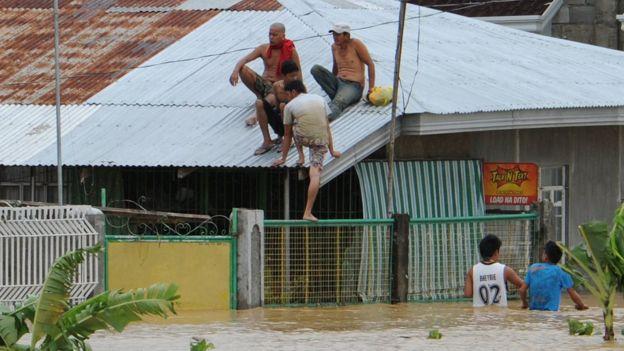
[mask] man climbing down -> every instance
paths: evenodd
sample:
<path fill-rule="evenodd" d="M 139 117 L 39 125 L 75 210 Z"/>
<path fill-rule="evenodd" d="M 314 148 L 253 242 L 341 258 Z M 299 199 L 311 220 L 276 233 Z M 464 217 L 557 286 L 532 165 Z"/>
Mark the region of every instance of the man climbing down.
<path fill-rule="evenodd" d="M 322 97 L 312 94 L 308 94 L 303 82 L 298 79 L 286 84 L 284 88 L 288 97 L 289 103 L 285 105 L 283 116 L 285 131 L 284 139 L 282 143 L 282 156 L 273 162 L 274 166 L 282 165 L 286 161 L 290 148 L 293 135 L 299 156 L 297 163 L 301 165 L 305 164 L 305 157 L 303 153 L 303 146 L 308 147 L 310 160 L 309 176 L 310 180 L 305 209 L 303 216 L 303 220 L 315 221 L 319 220 L 311 213 L 320 185 L 320 178 L 323 166 L 323 159 L 328 150 L 333 157 L 337 158 L 341 156 L 340 152 L 334 150 L 332 136 L 327 115 L 331 111 Z"/>
<path fill-rule="evenodd" d="M 364 87 L 365 79 L 364 65 L 368 66 L 368 75 L 369 87 L 367 96 L 375 86 L 375 65 L 371 58 L 367 48 L 360 40 L 351 38 L 350 34 L 351 30 L 349 26 L 345 24 L 336 24 L 329 32 L 333 34 L 334 43 L 332 47 L 333 65 L 332 72 L 319 65 L 312 66 L 311 73 L 314 78 L 331 99 L 329 105 L 332 111 L 328 118 L 332 121 L 340 116 L 344 109 L 356 103 L 361 99 Z"/>
<path fill-rule="evenodd" d="M 254 125 L 257 119 L 256 117 L 259 110 L 263 108 L 262 100 L 266 99 L 272 105 L 276 105 L 275 97 L 272 93 L 274 82 L 283 79 L 281 72 L 281 66 L 285 60 L 292 60 L 296 63 L 298 67 L 301 67 L 299 57 L 293 42 L 285 38 L 285 26 L 281 23 L 274 23 L 270 26 L 269 35 L 269 43 L 260 45 L 247 55 L 237 62 L 229 79 L 232 86 L 237 85 L 239 78 L 251 92 L 255 94 L 258 100 L 255 105 L 256 109 L 256 115 L 253 115 L 246 119 L 247 125 Z M 264 69 L 262 77 L 251 69 L 246 64 L 259 58 L 263 59 Z"/>

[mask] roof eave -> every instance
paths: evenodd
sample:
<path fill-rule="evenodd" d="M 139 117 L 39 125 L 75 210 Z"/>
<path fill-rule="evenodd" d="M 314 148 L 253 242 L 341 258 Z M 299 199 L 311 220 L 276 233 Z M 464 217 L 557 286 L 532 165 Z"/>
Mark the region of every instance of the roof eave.
<path fill-rule="evenodd" d="M 607 126 L 624 126 L 624 107 L 587 108 L 546 109 L 534 110 L 522 110 L 495 112 L 484 112 L 464 114 L 436 114 L 426 113 L 406 116 L 403 120 L 401 129 L 402 135 L 427 135 L 502 130 L 548 128 Z"/>
<path fill-rule="evenodd" d="M 333 159 L 325 165 L 323 171 L 321 179 L 321 186 L 322 186 L 328 183 L 333 179 L 361 161 L 382 147 L 386 145 L 389 141 L 391 126 L 389 121 L 385 126 L 372 133 L 355 145 L 347 150 L 343 152 L 342 156 L 338 159 Z M 400 135 L 401 128 L 401 124 L 399 119 L 395 131 L 395 136 Z"/>
<path fill-rule="evenodd" d="M 550 35 L 551 31 L 552 20 L 558 12 L 563 4 L 563 0 L 553 0 L 545 11 L 540 15 L 508 16 L 474 17 L 477 19 L 529 32 L 541 34 Z"/>

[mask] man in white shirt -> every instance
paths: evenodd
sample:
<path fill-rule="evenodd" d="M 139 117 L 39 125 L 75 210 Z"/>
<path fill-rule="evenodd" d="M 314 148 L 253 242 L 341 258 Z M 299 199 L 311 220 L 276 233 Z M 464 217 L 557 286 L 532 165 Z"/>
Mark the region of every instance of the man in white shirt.
<path fill-rule="evenodd" d="M 467 272 L 464 289 L 464 297 L 473 297 L 473 307 L 481 307 L 489 305 L 493 305 L 501 307 L 507 307 L 507 282 L 509 281 L 519 288 L 519 294 L 522 302 L 522 306 L 526 306 L 526 284 L 511 267 L 502 264 L 498 262 L 500 253 L 501 241 L 496 235 L 488 234 L 479 242 L 479 250 L 482 261 L 475 265 Z"/>
<path fill-rule="evenodd" d="M 320 185 L 320 178 L 322 170 L 324 157 L 328 150 L 333 157 L 337 158 L 341 156 L 340 152 L 334 150 L 331 131 L 327 115 L 332 112 L 324 99 L 318 95 L 308 94 L 304 84 L 301 80 L 295 80 L 286 84 L 284 89 L 288 95 L 289 103 L 284 107 L 283 118 L 285 130 L 282 146 L 282 156 L 273 162 L 274 166 L 282 165 L 286 160 L 291 146 L 291 137 L 294 137 L 299 157 L 297 164 L 302 166 L 305 162 L 305 157 L 303 153 L 303 146 L 308 147 L 310 160 L 309 176 L 310 181 L 303 219 L 313 221 L 319 220 L 311 213 Z"/>

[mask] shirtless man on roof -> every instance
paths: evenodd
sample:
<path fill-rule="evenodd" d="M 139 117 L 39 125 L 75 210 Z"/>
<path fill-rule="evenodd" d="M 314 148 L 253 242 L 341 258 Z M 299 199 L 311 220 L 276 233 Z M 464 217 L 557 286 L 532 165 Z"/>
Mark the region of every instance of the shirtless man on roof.
<path fill-rule="evenodd" d="M 331 99 L 329 106 L 333 112 L 329 115 L 330 121 L 338 118 L 345 108 L 356 103 L 361 99 L 364 87 L 365 79 L 364 65 L 368 67 L 368 95 L 372 90 L 375 85 L 375 66 L 366 47 L 360 40 L 351 38 L 350 34 L 351 28 L 345 24 L 335 24 L 329 32 L 333 34 L 334 43 L 332 47 L 333 65 L 332 72 L 319 65 L 312 66 L 311 73 L 314 78 Z"/>
<path fill-rule="evenodd" d="M 274 23 L 270 26 L 269 35 L 269 43 L 260 45 L 247 55 L 237 62 L 229 79 L 232 86 L 236 86 L 240 78 L 247 88 L 255 94 L 258 100 L 265 100 L 275 106 L 276 102 L 273 92 L 273 83 L 282 79 L 281 68 L 281 64 L 287 60 L 292 60 L 297 63 L 298 67 L 301 67 L 299 57 L 293 42 L 285 38 L 285 26 L 281 23 Z M 259 58 L 263 60 L 264 70 L 261 76 L 249 68 L 246 64 Z M 246 119 L 247 125 L 254 125 L 257 121 L 255 114 Z M 257 110 L 263 106 L 261 102 L 255 104 Z"/>

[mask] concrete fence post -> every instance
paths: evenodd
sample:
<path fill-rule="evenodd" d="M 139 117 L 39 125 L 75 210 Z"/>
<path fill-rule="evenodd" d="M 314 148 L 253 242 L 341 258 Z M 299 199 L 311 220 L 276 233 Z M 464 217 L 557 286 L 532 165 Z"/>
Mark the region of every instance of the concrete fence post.
<path fill-rule="evenodd" d="M 237 215 L 236 229 L 237 243 L 237 309 L 249 309 L 262 306 L 263 302 L 264 280 L 263 282 L 264 264 L 264 210 L 240 209 L 236 209 Z"/>
<path fill-rule="evenodd" d="M 105 237 L 106 220 L 104 214 L 101 210 L 91 207 L 90 207 L 88 212 L 86 216 L 87 221 L 92 225 L 99 235 L 99 240 L 100 244 L 104 245 Z M 105 287 L 104 280 L 107 278 L 105 277 L 106 271 L 104 266 L 105 264 L 105 258 L 106 252 L 102 251 L 97 257 L 98 261 L 98 270 L 99 274 L 97 286 L 95 288 L 94 293 L 98 294 L 104 291 Z"/>
<path fill-rule="evenodd" d="M 395 214 L 393 217 L 394 221 L 391 244 L 391 257 L 392 261 L 391 268 L 391 304 L 407 302 L 408 288 L 409 288 L 408 281 L 409 249 L 409 222 L 410 218 L 408 214 Z"/>

